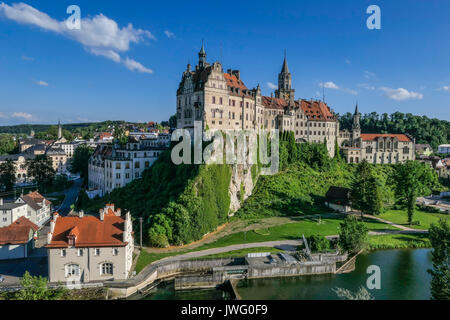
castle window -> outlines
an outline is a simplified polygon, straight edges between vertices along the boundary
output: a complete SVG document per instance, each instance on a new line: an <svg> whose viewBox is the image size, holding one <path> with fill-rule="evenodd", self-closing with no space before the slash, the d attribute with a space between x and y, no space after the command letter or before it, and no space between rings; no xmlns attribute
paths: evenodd
<svg viewBox="0 0 450 320"><path fill-rule="evenodd" d="M216 99L214 95L212 98L212 103L215 104L216 103Z"/></svg>
<svg viewBox="0 0 450 320"><path fill-rule="evenodd" d="M113 264L111 263L103 263L100 269L101 275L113 275Z"/></svg>
<svg viewBox="0 0 450 320"><path fill-rule="evenodd" d="M223 103L223 99L224 98L220 97L219 102L220 105L224 104Z"/></svg>
<svg viewBox="0 0 450 320"><path fill-rule="evenodd" d="M65 267L65 275L66 277L75 276L79 276L80 274L80 269L79 265L75 264L70 264Z"/></svg>

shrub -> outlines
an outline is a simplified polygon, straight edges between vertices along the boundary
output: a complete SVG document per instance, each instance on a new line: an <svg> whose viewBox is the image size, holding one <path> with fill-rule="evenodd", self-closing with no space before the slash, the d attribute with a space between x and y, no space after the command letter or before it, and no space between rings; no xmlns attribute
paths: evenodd
<svg viewBox="0 0 450 320"><path fill-rule="evenodd" d="M338 242L341 249L350 253L356 253L365 248L367 244L368 238L368 230L366 226L363 222L358 220L355 216L348 216L340 225L339 242Z"/></svg>
<svg viewBox="0 0 450 320"><path fill-rule="evenodd" d="M330 241L324 236L316 235L312 235L307 239L309 247L312 252L325 252L329 250L330 248Z"/></svg>

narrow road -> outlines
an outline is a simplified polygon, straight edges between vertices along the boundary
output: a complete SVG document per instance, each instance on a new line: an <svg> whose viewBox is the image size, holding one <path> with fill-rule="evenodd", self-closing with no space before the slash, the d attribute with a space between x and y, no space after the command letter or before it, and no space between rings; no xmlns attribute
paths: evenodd
<svg viewBox="0 0 450 320"><path fill-rule="evenodd" d="M65 190L65 198L58 210L57 210L60 215L65 216L70 212L70 209L71 205L75 203L82 185L82 181L81 179L77 179L69 189Z"/></svg>

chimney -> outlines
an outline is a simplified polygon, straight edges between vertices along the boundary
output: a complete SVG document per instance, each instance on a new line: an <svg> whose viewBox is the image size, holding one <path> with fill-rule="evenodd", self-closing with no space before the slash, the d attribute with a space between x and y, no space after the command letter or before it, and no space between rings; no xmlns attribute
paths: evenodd
<svg viewBox="0 0 450 320"><path fill-rule="evenodd" d="M53 233L55 228L55 219L52 219L50 223L50 233Z"/></svg>
<svg viewBox="0 0 450 320"><path fill-rule="evenodd" d="M240 70L234 70L233 69L232 74L236 76L237 80L240 80Z"/></svg>
<svg viewBox="0 0 450 320"><path fill-rule="evenodd" d="M100 209L99 214L100 212L100 220L103 221L104 219L104 209Z"/></svg>
<svg viewBox="0 0 450 320"><path fill-rule="evenodd" d="M128 237L130 233L129 230L131 226L131 216L129 211L128 211L125 216L124 227L123 238L123 242L128 242Z"/></svg>
<svg viewBox="0 0 450 320"><path fill-rule="evenodd" d="M52 234L50 231L47 235L47 244L50 244L52 239Z"/></svg>
<svg viewBox="0 0 450 320"><path fill-rule="evenodd" d="M79 212L79 217L82 218L84 217L84 212L85 211L81 210Z"/></svg>
<svg viewBox="0 0 450 320"><path fill-rule="evenodd" d="M120 217L121 215L121 208L117 208L116 212L115 213L116 216Z"/></svg>

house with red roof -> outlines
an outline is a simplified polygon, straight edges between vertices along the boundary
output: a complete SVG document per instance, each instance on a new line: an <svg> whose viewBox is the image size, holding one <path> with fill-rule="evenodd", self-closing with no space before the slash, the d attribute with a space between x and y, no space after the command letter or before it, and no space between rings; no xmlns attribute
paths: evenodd
<svg viewBox="0 0 450 320"><path fill-rule="evenodd" d="M401 163L410 160L415 160L415 142L413 138L406 134L372 133L362 133L360 123L360 113L356 104L351 133L350 131L340 131L338 138L338 143L348 163L359 163L364 160L370 163L379 164L392 164Z"/></svg>
<svg viewBox="0 0 450 320"><path fill-rule="evenodd" d="M47 242L49 273L49 282L54 283L58 282L69 283L79 283L98 282L110 280L122 280L127 279L131 270L134 245L131 217L129 211L121 217L121 209L115 209L114 204L109 204L99 211L99 217L86 215L81 211L78 216L63 217L55 213L50 223L50 230L47 237Z"/></svg>
<svg viewBox="0 0 450 320"><path fill-rule="evenodd" d="M28 257L30 253L34 248L34 243L37 238L37 232L40 228L29 220L22 216L7 227L0 227L0 260L23 259Z"/></svg>
<svg viewBox="0 0 450 320"><path fill-rule="evenodd" d="M36 192L30 192L29 194L20 196L15 202L17 204L26 204L27 206L26 213L26 217L32 222L41 227L46 223L47 223L51 216L52 206L52 202L44 197L39 192L35 191Z"/></svg>

